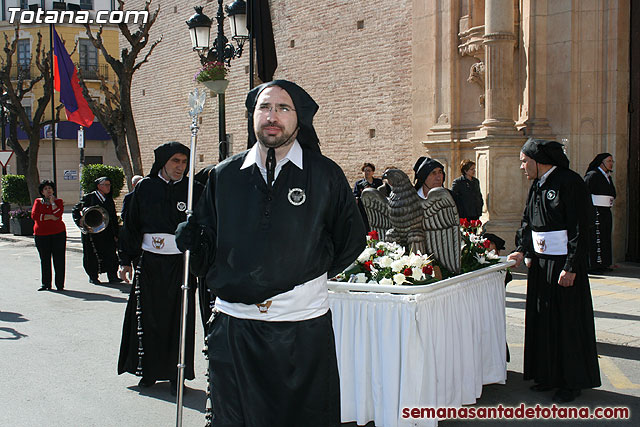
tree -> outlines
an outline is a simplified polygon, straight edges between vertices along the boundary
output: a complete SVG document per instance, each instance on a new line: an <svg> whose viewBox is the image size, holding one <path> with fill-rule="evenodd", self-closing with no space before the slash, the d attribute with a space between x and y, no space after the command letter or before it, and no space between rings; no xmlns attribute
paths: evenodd
<svg viewBox="0 0 640 427"><path fill-rule="evenodd" d="M142 165L140 147L131 104L131 88L133 75L148 59L154 49L161 41L161 37L152 43L143 59L138 62L138 57L149 42L149 32L159 13L159 6L154 12L150 13L150 6L153 0L146 0L144 9L148 14L148 20L139 24L136 31L132 33L127 23L118 24L121 33L129 44L130 48L121 48L120 59L114 58L104 46L102 37L103 25L100 26L96 34L92 32L89 24L85 24L86 33L94 46L101 51L105 59L117 76L117 82L110 86L101 75L101 90L105 96L105 103L101 104L91 97L81 75L80 80L83 87L83 93L95 115L111 136L115 147L116 155L125 172L129 189L132 190L131 179L134 174L144 175ZM118 10L124 12L125 0L118 0Z"/></svg>
<svg viewBox="0 0 640 427"><path fill-rule="evenodd" d="M32 73L34 60L30 60L29 67L22 64L15 64L17 79L14 84L12 80L12 70L19 37L19 26L16 26L14 40L9 42L9 36L5 33L4 55L0 69L0 80L5 91L0 98L0 102L9 112L9 133L8 144L15 152L18 165L18 171L25 174L30 196L32 200L40 196L38 190L39 180L39 171L37 165L40 142L40 130L42 125L52 122L43 120L46 107L50 101L53 88L51 73L50 55L44 51L42 44L42 34L38 31L37 36L35 63L36 72ZM37 99L37 106L30 119L22 103L23 97L42 81L43 91L42 96ZM28 149L23 149L17 138L17 127L18 123L28 136Z"/></svg>

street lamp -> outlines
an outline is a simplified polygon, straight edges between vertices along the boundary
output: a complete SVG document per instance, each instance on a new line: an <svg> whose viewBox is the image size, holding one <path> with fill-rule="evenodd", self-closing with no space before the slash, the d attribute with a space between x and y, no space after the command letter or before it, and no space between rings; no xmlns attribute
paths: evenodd
<svg viewBox="0 0 640 427"><path fill-rule="evenodd" d="M225 63L230 66L230 60L241 56L242 52L242 45L239 44L237 49L232 45L224 35L224 23L223 0L218 0L218 9L216 17L217 25L217 36L213 47L209 48L209 40L212 21L209 17L204 14L202 5L194 8L196 13L186 22L189 28L193 50L197 52L203 65L209 62L216 62ZM224 89L217 92L218 96L219 110L219 161L223 161L228 155L228 142L226 139L225 98Z"/></svg>

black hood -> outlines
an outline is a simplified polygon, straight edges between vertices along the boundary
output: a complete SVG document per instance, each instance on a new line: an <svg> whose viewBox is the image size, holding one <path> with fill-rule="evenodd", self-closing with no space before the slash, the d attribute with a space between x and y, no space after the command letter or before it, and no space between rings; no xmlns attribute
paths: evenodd
<svg viewBox="0 0 640 427"><path fill-rule="evenodd" d="M422 187L425 181L428 176L434 169L439 168L443 169L443 184L446 177L444 171L444 167L441 163L434 159L427 157L422 156L418 159L414 165L413 169L415 174L414 184L414 188L418 190Z"/></svg>
<svg viewBox="0 0 640 427"><path fill-rule="evenodd" d="M564 145L555 141L539 139L529 138L520 151L538 163L557 166L563 168L569 168L569 160L563 151Z"/></svg>
<svg viewBox="0 0 640 427"><path fill-rule="evenodd" d="M272 86L277 86L285 90L292 99L297 116L299 130L298 131L297 139L303 149L307 149L320 152L319 144L319 140L313 125L313 118L319 107L317 104L307 92L295 83L285 80L274 80L258 86L253 89L248 93L245 104L248 111L248 140L250 148L255 144L256 138L254 130L253 115L258 97L263 90Z"/></svg>
<svg viewBox="0 0 640 427"><path fill-rule="evenodd" d="M605 158L612 156L610 153L599 153L593 160L589 165L587 169L587 173L593 170L596 170L601 164Z"/></svg>
<svg viewBox="0 0 640 427"><path fill-rule="evenodd" d="M177 153L181 153L186 155L189 162L190 149L177 141L170 141L159 146L154 150L155 160L148 176L152 177L157 176L158 172L161 170L171 157ZM188 163L185 169L184 176L188 173L189 168Z"/></svg>

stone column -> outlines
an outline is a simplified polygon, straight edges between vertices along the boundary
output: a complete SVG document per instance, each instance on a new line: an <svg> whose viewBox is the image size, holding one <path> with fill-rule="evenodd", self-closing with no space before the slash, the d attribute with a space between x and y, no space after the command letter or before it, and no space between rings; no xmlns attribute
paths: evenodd
<svg viewBox="0 0 640 427"><path fill-rule="evenodd" d="M477 136L482 137L500 136L505 135L511 136L516 134L514 119L514 46L515 42L514 27L514 0L485 0L485 29L484 40L486 61L485 66L485 119Z"/></svg>

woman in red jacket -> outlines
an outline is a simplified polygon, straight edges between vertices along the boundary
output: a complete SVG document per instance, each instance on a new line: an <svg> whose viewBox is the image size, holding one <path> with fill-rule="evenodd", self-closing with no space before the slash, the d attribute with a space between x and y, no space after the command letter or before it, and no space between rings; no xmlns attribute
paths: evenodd
<svg viewBox="0 0 640 427"><path fill-rule="evenodd" d="M41 264L42 285L39 291L50 290L52 281L51 260L53 258L55 273L55 285L58 291L64 290L65 268L66 228L62 219L63 211L63 200L55 197L55 184L48 180L43 180L39 186L39 191L42 197L35 200L31 215L35 223L34 227L35 243L40 256Z"/></svg>

